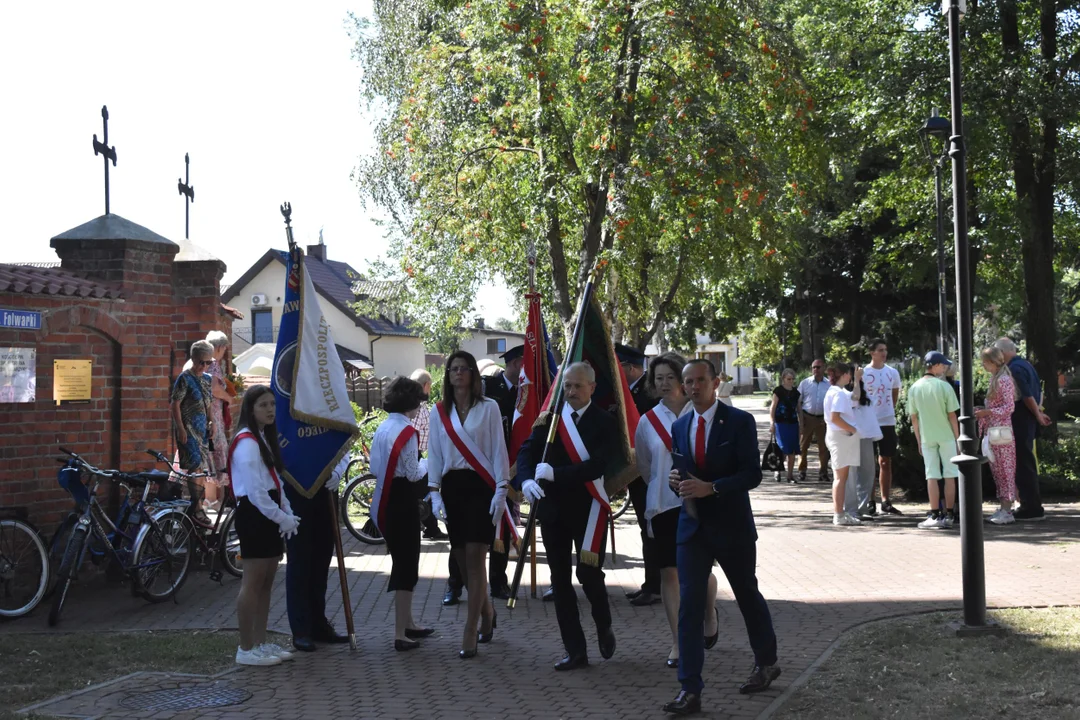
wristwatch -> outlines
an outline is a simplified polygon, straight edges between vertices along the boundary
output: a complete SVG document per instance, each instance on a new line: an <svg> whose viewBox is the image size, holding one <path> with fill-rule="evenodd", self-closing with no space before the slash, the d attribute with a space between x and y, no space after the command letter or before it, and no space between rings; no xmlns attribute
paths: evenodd
<svg viewBox="0 0 1080 720"><path fill-rule="evenodd" d="M720 494L720 490L717 483L712 483L712 486L713 496L716 496Z"/></svg>

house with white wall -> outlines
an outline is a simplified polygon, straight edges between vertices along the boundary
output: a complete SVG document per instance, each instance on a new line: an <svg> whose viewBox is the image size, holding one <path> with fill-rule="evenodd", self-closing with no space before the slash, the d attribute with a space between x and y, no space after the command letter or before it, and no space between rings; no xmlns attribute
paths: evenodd
<svg viewBox="0 0 1080 720"><path fill-rule="evenodd" d="M423 339L401 316L359 314L352 307L358 299L354 289L363 276L346 263L328 259L326 244L308 245L304 266L315 288L322 311L330 327L343 362L356 361L373 366L375 375L382 377L406 375L424 366L425 355ZM221 301L239 309L247 316L242 320L234 320L232 327L232 353L235 358L258 344L276 344L282 309L286 275L287 251L270 249L232 284L222 288Z"/></svg>

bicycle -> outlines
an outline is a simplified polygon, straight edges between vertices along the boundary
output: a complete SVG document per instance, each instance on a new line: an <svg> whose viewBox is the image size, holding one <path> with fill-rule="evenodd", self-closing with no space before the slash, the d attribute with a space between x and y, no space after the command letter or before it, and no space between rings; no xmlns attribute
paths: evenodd
<svg viewBox="0 0 1080 720"><path fill-rule="evenodd" d="M43 600L49 587L51 570L44 540L35 526L29 522L26 508L0 508L0 617L15 618L28 614Z"/></svg>
<svg viewBox="0 0 1080 720"><path fill-rule="evenodd" d="M193 537L197 544L196 551L202 564L209 567L209 579L220 583L224 575L214 567L215 559L219 560L227 572L235 577L242 577L243 571L239 540L235 527L235 497L232 492L231 485L227 486L212 525L206 525L203 519L199 517L198 494L191 491L197 479L210 477L212 473L206 472L187 473L177 468L163 453L147 448L146 453L168 467L173 474L185 482L189 489L189 501L185 513L194 532Z"/></svg>
<svg viewBox="0 0 1080 720"><path fill-rule="evenodd" d="M71 587L88 552L98 560L111 559L131 579L131 592L157 604L173 597L186 580L194 550L190 521L184 511L187 501L150 501L150 489L153 484L163 489L169 481L169 474L154 470L132 474L94 467L74 452L60 448L69 458L60 474L62 485L71 492L82 509L71 529L58 570L58 579L48 620L50 627L57 624ZM116 523L110 520L96 497L96 492L102 478L119 484L126 492ZM88 489L79 477L83 471L93 480ZM141 496L132 504L135 486L141 486Z"/></svg>

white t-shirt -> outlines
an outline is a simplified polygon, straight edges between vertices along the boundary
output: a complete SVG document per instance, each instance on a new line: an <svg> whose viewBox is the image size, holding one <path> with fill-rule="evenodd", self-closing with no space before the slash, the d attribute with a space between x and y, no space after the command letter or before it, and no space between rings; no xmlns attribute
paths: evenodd
<svg viewBox="0 0 1080 720"><path fill-rule="evenodd" d="M886 365L879 370L868 364L864 369L863 382L866 393L871 400L871 406L875 411L879 426L895 426L896 422L892 390L895 389L899 390L902 386L899 372L890 366Z"/></svg>
<svg viewBox="0 0 1080 720"><path fill-rule="evenodd" d="M832 418L833 412L838 412L844 421L853 426L857 423L852 405L851 393L840 386L831 386L825 397L824 404L824 416L829 427L835 432L848 434L848 431L835 424Z"/></svg>
<svg viewBox="0 0 1080 720"><path fill-rule="evenodd" d="M855 421L853 424L857 430L860 439L872 440L874 441L882 439L882 434L874 409L872 405L862 405L856 404L854 408Z"/></svg>

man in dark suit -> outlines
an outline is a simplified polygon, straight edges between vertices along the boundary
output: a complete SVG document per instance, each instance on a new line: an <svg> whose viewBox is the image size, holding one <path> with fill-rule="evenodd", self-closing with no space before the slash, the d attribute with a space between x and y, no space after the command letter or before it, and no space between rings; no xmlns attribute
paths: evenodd
<svg viewBox="0 0 1080 720"><path fill-rule="evenodd" d="M577 576L591 605L601 656L607 660L616 651L603 569L606 534L602 526L598 534L587 537L591 511L596 500L589 490L602 477L607 460L618 451L618 433L615 418L590 400L596 387L594 370L587 363L574 363L565 371L562 388L566 407L558 421L565 424L543 458L552 417L550 413L534 429L518 455L518 477L523 478L522 491L532 503L539 502L538 511L552 584L557 618L566 654L554 667L558 672L588 666L585 634L581 627L571 572L573 553L577 549Z"/></svg>
<svg viewBox="0 0 1080 720"><path fill-rule="evenodd" d="M646 509L647 483L640 477L633 480L627 487L628 495L636 516L641 535L645 580L639 589L627 595L632 605L645 606L661 602L660 589L660 570L656 556L653 538L649 537L645 515ZM656 405L656 400L652 398L646 388L645 375L645 354L638 349L617 343L615 347L615 352L629 384L631 395L639 415L642 416Z"/></svg>
<svg viewBox="0 0 1080 720"><path fill-rule="evenodd" d="M524 346L520 345L510 349L499 356L505 361L505 369L483 378L484 395L496 401L499 406L503 424L504 436L508 449L517 399L518 383L523 362ZM508 563L508 552L498 553L492 548L489 554L489 584L492 597L505 600L509 598L509 585L506 571ZM459 602L464 583L461 572L454 557L451 552L448 567L448 578L442 605L448 606L455 605ZM517 505L508 499L512 514L516 517Z"/></svg>
<svg viewBox="0 0 1080 720"><path fill-rule="evenodd" d="M777 644L768 606L758 589L756 575L756 530L748 491L758 486L762 480L755 419L748 413L715 400L718 381L714 366L706 359L691 360L683 370L683 384L695 410L677 419L672 428L673 455L676 463L670 481L684 501L679 520L677 562L680 585L679 640L679 679L683 690L662 709L677 716L700 713L704 654L703 626L705 611L706 584L715 559L727 577L745 622L756 664L748 680L739 687L741 694L765 691L780 673L777 662Z"/></svg>

